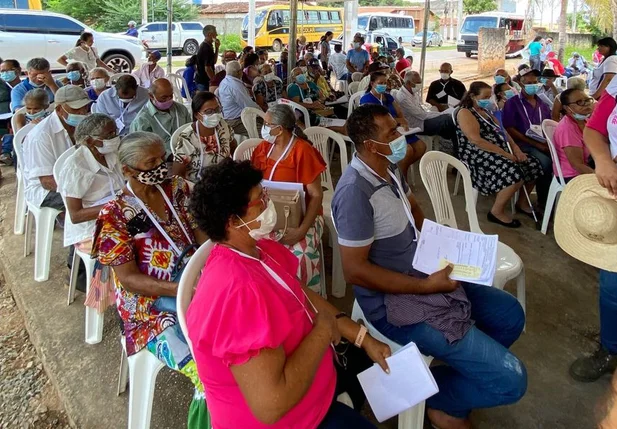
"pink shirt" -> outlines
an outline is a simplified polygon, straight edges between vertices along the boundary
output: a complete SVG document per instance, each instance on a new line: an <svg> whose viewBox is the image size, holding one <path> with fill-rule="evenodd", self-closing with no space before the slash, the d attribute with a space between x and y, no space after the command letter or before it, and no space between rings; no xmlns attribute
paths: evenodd
<svg viewBox="0 0 617 429"><path fill-rule="evenodd" d="M287 356L291 355L313 327L305 311L306 299L296 278L298 260L284 245L265 239L258 242L262 261L286 282L302 304L276 281L257 260L246 257L225 246L217 245L212 249L196 292L187 313L187 325L200 378L204 385L213 427L217 429L259 429L316 428L326 415L334 395L336 380L332 349L328 348L317 370L312 385L302 400L274 425L265 425L254 417L231 372L230 366L244 364L265 348L275 349L282 346Z"/></svg>
<svg viewBox="0 0 617 429"><path fill-rule="evenodd" d="M608 137L607 124L609 117L615 108L616 104L615 96L610 94L607 87L607 91L600 98L598 102L594 107L594 110L586 125L587 127L592 129L607 137Z"/></svg>
<svg viewBox="0 0 617 429"><path fill-rule="evenodd" d="M580 174L570 163L563 148L568 147L575 147L583 149L583 160L586 164L590 154L583 142L583 133L574 119L568 116L564 116L557 126L554 133L553 141L558 157L564 178L569 178L577 176ZM556 177L558 174L555 163L553 163L553 170Z"/></svg>

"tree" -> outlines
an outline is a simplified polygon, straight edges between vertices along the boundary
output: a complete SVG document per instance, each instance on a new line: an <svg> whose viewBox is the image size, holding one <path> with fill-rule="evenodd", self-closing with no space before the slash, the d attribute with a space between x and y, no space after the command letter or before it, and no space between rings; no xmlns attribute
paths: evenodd
<svg viewBox="0 0 617 429"><path fill-rule="evenodd" d="M497 10L497 4L495 0L463 0L463 8L465 14L478 14L484 12Z"/></svg>
<svg viewBox="0 0 617 429"><path fill-rule="evenodd" d="M617 0L613 0L611 1L612 21L613 25L612 30L613 38L617 40Z"/></svg>
<svg viewBox="0 0 617 429"><path fill-rule="evenodd" d="M617 21L615 18L615 7L613 7L614 0L585 0L585 2L589 8L590 14L594 19L595 23L601 31L606 33L613 32L613 37L617 36L614 26L617 25Z"/></svg>
<svg viewBox="0 0 617 429"><path fill-rule="evenodd" d="M565 61L565 49L567 42L566 23L567 25L567 6L568 0L561 0L561 12L559 22L559 43L558 58L562 65Z"/></svg>

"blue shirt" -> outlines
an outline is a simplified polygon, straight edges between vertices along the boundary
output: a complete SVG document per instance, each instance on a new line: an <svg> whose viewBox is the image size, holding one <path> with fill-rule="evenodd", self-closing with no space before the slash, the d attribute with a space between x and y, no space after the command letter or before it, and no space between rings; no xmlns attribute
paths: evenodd
<svg viewBox="0 0 617 429"><path fill-rule="evenodd" d="M542 44L539 42L532 42L529 46L530 56L540 55L542 47Z"/></svg>
<svg viewBox="0 0 617 429"><path fill-rule="evenodd" d="M86 92L87 92L90 99L94 101L95 101L98 99L98 95L93 87L88 87L87 89L86 87Z"/></svg>
<svg viewBox="0 0 617 429"><path fill-rule="evenodd" d="M372 94L372 92L368 92L360 98L360 105L369 104L380 104L387 108L392 116L395 118L397 117L397 113L394 107L394 99L391 95L386 93L382 94L383 102Z"/></svg>
<svg viewBox="0 0 617 429"><path fill-rule="evenodd" d="M30 84L28 77L19 84L14 87L11 92L11 100L12 108L13 112L24 106L23 99L27 92L33 89L39 88ZM45 86L41 86L40 88L44 89L47 93L49 97L49 102L52 103L54 102L54 93L49 87ZM55 82L58 88L63 86L60 81L56 80Z"/></svg>
<svg viewBox="0 0 617 429"><path fill-rule="evenodd" d="M138 32L136 28L130 28L126 31L125 35L135 37L137 38L138 36Z"/></svg>
<svg viewBox="0 0 617 429"><path fill-rule="evenodd" d="M347 56L347 60L349 60L352 65L357 69L357 71L363 72L365 65L367 65L369 61L369 55L367 51L363 50L357 51L354 49L348 51Z"/></svg>
<svg viewBox="0 0 617 429"><path fill-rule="evenodd" d="M190 95L193 96L197 90L197 86L195 80L195 67L191 66L186 68L183 73L183 77L187 84ZM181 90L182 97L187 98L184 87Z"/></svg>

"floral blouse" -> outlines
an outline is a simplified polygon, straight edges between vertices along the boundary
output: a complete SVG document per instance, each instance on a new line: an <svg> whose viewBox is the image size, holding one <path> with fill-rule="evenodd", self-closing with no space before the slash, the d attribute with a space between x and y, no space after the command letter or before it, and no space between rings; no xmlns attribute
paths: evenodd
<svg viewBox="0 0 617 429"><path fill-rule="evenodd" d="M115 198L104 206L97 219L93 242L92 256L97 258L101 264L113 267L134 261L142 273L162 280L171 281L172 272L178 257L169 243L154 225L133 195L120 191ZM178 323L175 313L160 312L151 307L158 296L139 295L124 289L114 272L113 277L117 309L123 322L127 354L131 355L137 352L168 327ZM191 239L190 244L167 205L167 222L160 219L154 211L150 209L153 215L179 249L183 249L196 242L192 231L197 228L196 222L188 210L189 188L186 181L175 175L160 185L171 202Z"/></svg>
<svg viewBox="0 0 617 429"><path fill-rule="evenodd" d="M264 79L262 79L253 86L253 92L255 96L260 95L264 97L266 103L270 103L282 98L283 90L283 85L281 81L276 78L273 82L273 86L271 87L266 83Z"/></svg>

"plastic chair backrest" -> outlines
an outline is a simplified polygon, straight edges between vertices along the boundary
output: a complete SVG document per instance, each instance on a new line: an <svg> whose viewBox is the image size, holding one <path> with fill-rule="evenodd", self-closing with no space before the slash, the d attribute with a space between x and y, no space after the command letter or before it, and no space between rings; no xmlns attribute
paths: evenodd
<svg viewBox="0 0 617 429"><path fill-rule="evenodd" d="M448 166L450 165L459 172L462 177L470 231L476 233L483 233L479 226L477 215L472 183L470 174L468 169L462 162L448 154L438 151L429 151L420 159L420 173L422 180L431 200L435 215L436 222L454 228L458 228L456 220L456 216L453 208L447 181L448 175Z"/></svg>
<svg viewBox="0 0 617 429"><path fill-rule="evenodd" d="M366 93L361 92L357 92L355 93L349 97L348 104L348 110L347 117L349 118L354 110L360 105L360 101L361 97Z"/></svg>
<svg viewBox="0 0 617 429"><path fill-rule="evenodd" d="M329 129L321 127L309 127L304 130L305 134L318 150L325 161L327 165L326 169L321 175L321 182L322 186L329 190L334 190L334 186L331 174L331 167L329 159L329 152L328 142L330 138L338 145L340 152L341 172L342 174L347 167L347 151L345 141L341 135Z"/></svg>
<svg viewBox="0 0 617 429"><path fill-rule="evenodd" d="M392 89L390 93L392 97L394 97L396 100L396 97L399 91L399 89Z"/></svg>
<svg viewBox="0 0 617 429"><path fill-rule="evenodd" d="M566 185L559 159L553 140L555 130L558 124L555 120L545 119L542 123L542 129L546 138L553 164L558 174L557 178L560 184L565 187Z"/></svg>
<svg viewBox="0 0 617 429"><path fill-rule="evenodd" d="M174 100L180 103L184 103L184 99L182 96L181 91L184 86L184 80L182 76L179 76L174 73L170 74L167 74L166 78L171 82L173 88Z"/></svg>
<svg viewBox="0 0 617 429"><path fill-rule="evenodd" d="M69 156L76 150L76 146L72 146L62 153L58 158L54 164L53 169L53 177L57 184L59 185L59 173Z"/></svg>
<svg viewBox="0 0 617 429"><path fill-rule="evenodd" d="M299 110L302 114L304 118L304 123L305 127L309 127L310 125L310 118L308 110L303 106L293 101L287 99L281 98L277 100L278 105L279 104L286 104L293 108L295 109L293 110Z"/></svg>
<svg viewBox="0 0 617 429"><path fill-rule="evenodd" d="M348 94L351 95L355 94L358 90L360 83L361 82L352 82L348 84Z"/></svg>
<svg viewBox="0 0 617 429"><path fill-rule="evenodd" d="M356 72L352 73L352 82L359 82L363 79L364 75L363 73L359 72Z"/></svg>
<svg viewBox="0 0 617 429"><path fill-rule="evenodd" d="M241 115L241 120L244 126L248 133L249 138L260 138L259 131L257 128L257 116L258 116L265 120L265 113L260 109L255 108L251 107L247 107L242 110Z"/></svg>
<svg viewBox="0 0 617 429"><path fill-rule="evenodd" d="M192 353L192 343L189 337L186 321L186 313L193 297L194 290L201 276L202 269L205 267L206 262L215 243L209 240L200 246L190 259L183 271L178 287L176 301L178 321L182 332Z"/></svg>
<svg viewBox="0 0 617 429"><path fill-rule="evenodd" d="M23 143L27 135L37 124L27 124L17 132L14 136L13 143L13 147L16 154L17 160L18 170L22 170L20 169L23 168Z"/></svg>
<svg viewBox="0 0 617 429"><path fill-rule="evenodd" d="M13 115L11 118L11 127L14 133L17 127L16 126L16 116L19 114L25 114L26 112L26 106L19 108Z"/></svg>
<svg viewBox="0 0 617 429"><path fill-rule="evenodd" d="M180 126L172 135L170 142L172 154L175 155L175 150L176 144L179 139L180 134L193 124L193 122L191 122Z"/></svg>
<svg viewBox="0 0 617 429"><path fill-rule="evenodd" d="M236 149L233 155L233 160L238 161L251 160L252 154L254 150L264 139L258 138L249 138L240 143Z"/></svg>

